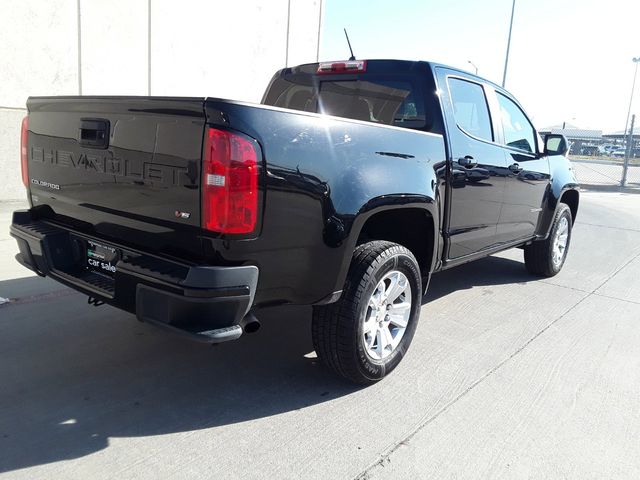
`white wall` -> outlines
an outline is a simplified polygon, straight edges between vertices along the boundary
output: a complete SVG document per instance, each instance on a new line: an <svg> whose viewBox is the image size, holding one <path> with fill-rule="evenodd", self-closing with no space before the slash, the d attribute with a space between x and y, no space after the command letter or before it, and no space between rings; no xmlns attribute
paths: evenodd
<svg viewBox="0 0 640 480"><path fill-rule="evenodd" d="M83 95L117 95L121 94L140 95L147 95L147 74L148 70L147 47L148 2L144 0L81 0L80 5L81 55L81 86Z"/></svg>
<svg viewBox="0 0 640 480"><path fill-rule="evenodd" d="M271 76L278 68L316 61L322 16L322 0L2 0L0 19L0 168L3 173L0 201L25 198L20 178L19 155L20 121L26 113L25 102L29 95L145 95L216 96L258 102Z"/></svg>

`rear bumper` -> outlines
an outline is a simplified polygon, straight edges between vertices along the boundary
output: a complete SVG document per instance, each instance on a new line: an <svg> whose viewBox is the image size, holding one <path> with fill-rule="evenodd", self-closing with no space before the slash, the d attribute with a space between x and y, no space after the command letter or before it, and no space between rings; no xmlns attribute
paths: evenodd
<svg viewBox="0 0 640 480"><path fill-rule="evenodd" d="M46 221L35 219L30 211L15 211L9 233L18 241L19 252L15 257L21 264L42 276L48 276L76 290L96 299L135 314L139 320L162 326L200 341L214 343L236 339L242 334L242 328L252 306L258 279L258 268L253 266L217 267L188 265L164 259L109 243L121 251L121 257L116 264L116 272L112 277L89 270L85 263L85 245L88 240L103 241L61 227Z"/></svg>

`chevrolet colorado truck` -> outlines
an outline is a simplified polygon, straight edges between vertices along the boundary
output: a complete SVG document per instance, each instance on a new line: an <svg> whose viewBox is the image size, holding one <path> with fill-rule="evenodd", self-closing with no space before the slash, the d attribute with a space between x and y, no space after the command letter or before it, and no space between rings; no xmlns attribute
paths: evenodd
<svg viewBox="0 0 640 480"><path fill-rule="evenodd" d="M405 355L416 330L422 299L432 274L513 247L524 248L524 265L533 275L552 276L559 272L565 262L579 203L579 188L566 154L568 145L563 136L548 135L543 143L521 105L505 90L478 76L442 65L419 61L357 60L308 64L276 72L259 105L215 98L117 97L30 97L22 127L21 166L31 208L14 212L10 229L20 248L16 258L24 266L87 295L90 304L109 304L136 315L139 319L212 344L232 340L259 328L259 309L280 304L313 305L312 336L317 355L330 369L352 381L371 384L392 371Z"/></svg>

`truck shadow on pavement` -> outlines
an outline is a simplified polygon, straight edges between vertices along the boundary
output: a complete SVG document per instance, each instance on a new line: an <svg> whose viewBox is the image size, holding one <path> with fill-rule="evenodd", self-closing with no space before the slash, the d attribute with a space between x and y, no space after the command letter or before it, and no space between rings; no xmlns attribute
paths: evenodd
<svg viewBox="0 0 640 480"><path fill-rule="evenodd" d="M227 438L215 427L254 420L302 409L354 393L360 389L342 381L323 368L313 356L310 335L310 307L273 308L260 312L263 328L256 334L243 336L240 340L214 347L193 343L136 321L134 317L106 306L97 308L86 305L85 297L53 284L46 293L39 287L41 279L31 277L0 282L0 292L29 292L25 300L18 294L15 302L0 307L0 472L82 457L109 447L109 438L147 436L210 429L209 446ZM435 276L426 302L475 285L491 285L532 280L520 262L492 257Z"/></svg>
<svg viewBox="0 0 640 480"><path fill-rule="evenodd" d="M422 301L423 305L456 291L485 286L494 286L508 284L525 283L541 279L528 273L523 262L501 257L491 256L456 267L433 275L427 292Z"/></svg>

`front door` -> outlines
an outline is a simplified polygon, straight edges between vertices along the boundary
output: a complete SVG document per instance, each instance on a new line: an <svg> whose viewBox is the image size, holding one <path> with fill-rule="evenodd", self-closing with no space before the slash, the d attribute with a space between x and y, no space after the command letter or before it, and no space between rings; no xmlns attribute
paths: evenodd
<svg viewBox="0 0 640 480"><path fill-rule="evenodd" d="M507 164L507 172L505 192L502 211L497 228L497 237L499 241L506 243L533 236L542 210L542 204L547 189L550 183L550 171L548 158L539 156L540 147L538 137L531 123L518 105L508 97L496 91L497 103L500 113L493 117L498 117L502 128L503 137L501 142L504 146L504 152Z"/></svg>
<svg viewBox="0 0 640 480"><path fill-rule="evenodd" d="M478 252L496 244L496 230L501 211L506 179L506 161L503 148L495 143L496 131L491 119L484 85L471 78L466 78L457 72L438 68L438 82L450 145L450 158L451 162L448 231L449 247L447 258L454 259Z"/></svg>

